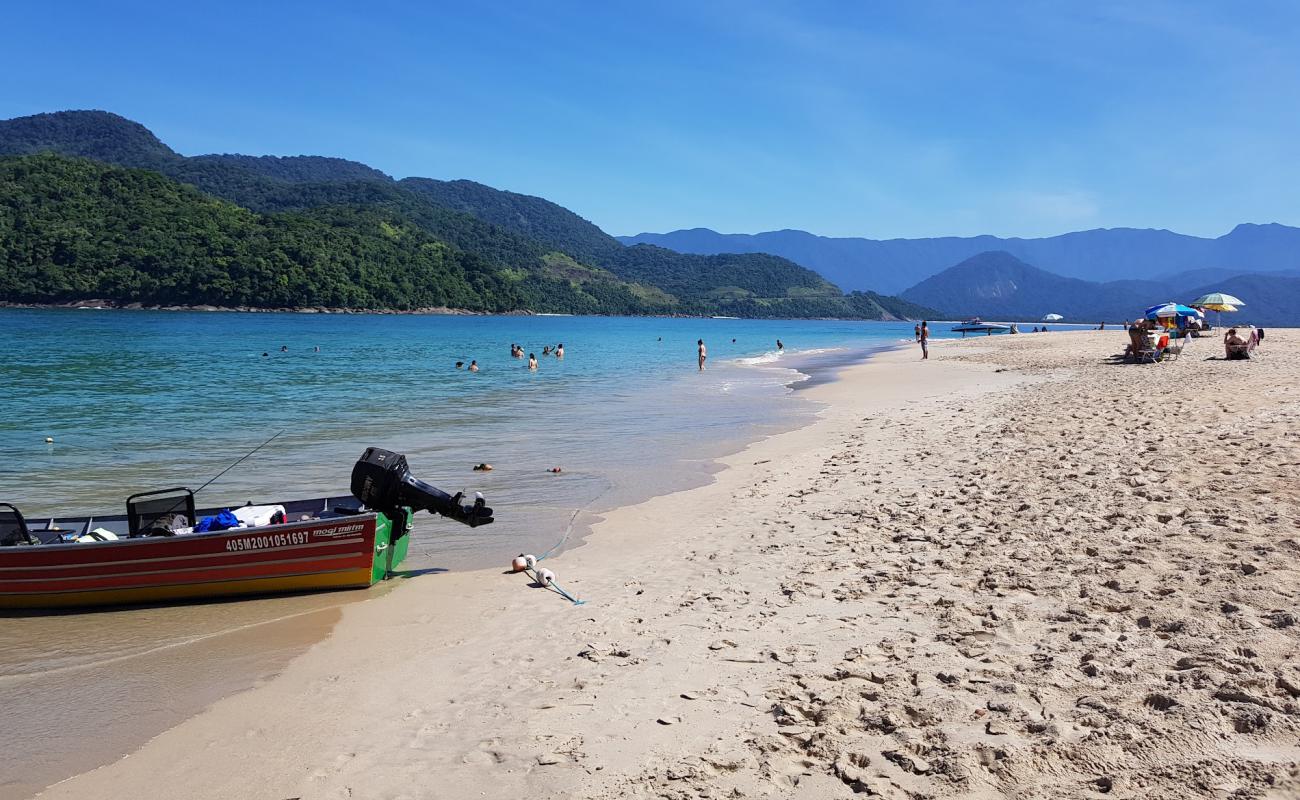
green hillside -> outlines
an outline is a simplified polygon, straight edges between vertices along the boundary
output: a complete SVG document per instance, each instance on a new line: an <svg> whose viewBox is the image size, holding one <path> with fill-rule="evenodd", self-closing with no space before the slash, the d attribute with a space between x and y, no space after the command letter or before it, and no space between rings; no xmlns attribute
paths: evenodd
<svg viewBox="0 0 1300 800"><path fill-rule="evenodd" d="M108 112L75 110L0 121L0 155L52 153L152 171L152 176L79 164L51 157L4 160L6 183L0 213L4 299L34 302L95 298L124 302L266 306L319 305L408 308L447 305L486 311L526 310L577 313L889 318L917 312L900 299L844 293L817 274L783 258L761 254L697 256L649 246L626 247L580 216L544 199L498 190L471 181L396 180L363 164L338 158L217 155L186 157L174 152L143 126Z"/></svg>
<svg viewBox="0 0 1300 800"><path fill-rule="evenodd" d="M552 275L553 269L502 271L480 256L448 245L401 216L347 206L323 206L310 211L260 214L203 194L152 171L113 167L89 161L44 154L0 159L0 252L5 257L0 275L0 296L19 302L55 302L94 298L122 303L185 304L266 307L322 306L399 309L444 306L484 311L507 311L522 308L574 313L630 313L655 305L631 286L590 269L580 280Z"/></svg>

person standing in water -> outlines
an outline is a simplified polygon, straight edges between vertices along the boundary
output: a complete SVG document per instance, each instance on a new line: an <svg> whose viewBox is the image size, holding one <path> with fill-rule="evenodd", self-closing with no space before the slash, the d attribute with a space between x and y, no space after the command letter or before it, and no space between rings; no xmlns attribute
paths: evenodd
<svg viewBox="0 0 1300 800"><path fill-rule="evenodd" d="M478 372L479 370L476 360L471 360L469 367L468 366L468 371L473 372Z"/></svg>
<svg viewBox="0 0 1300 800"><path fill-rule="evenodd" d="M557 358L564 358L564 347L562 343L558 343L555 349L554 353Z"/></svg>
<svg viewBox="0 0 1300 800"><path fill-rule="evenodd" d="M705 363L707 359L707 350L703 340L699 339L697 342L698 350L698 365L699 371L703 371L705 368Z"/></svg>
<svg viewBox="0 0 1300 800"><path fill-rule="evenodd" d="M923 321L921 324L918 339L920 343L923 355L922 356L923 360L928 360L928 340L929 336L928 321Z"/></svg>
<svg viewBox="0 0 1300 800"><path fill-rule="evenodd" d="M784 346L781 340L777 338L776 342L776 346L778 351L783 351Z"/></svg>
<svg viewBox="0 0 1300 800"><path fill-rule="evenodd" d="M536 371L538 366L538 362L534 353L529 353L528 364L528 369L532 371Z"/></svg>
<svg viewBox="0 0 1300 800"><path fill-rule="evenodd" d="M914 326L914 335L915 341L919 342L921 334L921 328L919 324Z"/></svg>

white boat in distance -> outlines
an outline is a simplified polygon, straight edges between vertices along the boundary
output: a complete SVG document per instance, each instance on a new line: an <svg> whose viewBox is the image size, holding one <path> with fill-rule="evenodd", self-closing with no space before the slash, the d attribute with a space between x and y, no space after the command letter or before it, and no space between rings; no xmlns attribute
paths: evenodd
<svg viewBox="0 0 1300 800"><path fill-rule="evenodd" d="M967 333L982 332L988 335L999 332L1005 332L1009 330L1010 326L994 323L988 323L984 322L977 317L963 322L952 327L950 331L957 332L961 332L964 337Z"/></svg>

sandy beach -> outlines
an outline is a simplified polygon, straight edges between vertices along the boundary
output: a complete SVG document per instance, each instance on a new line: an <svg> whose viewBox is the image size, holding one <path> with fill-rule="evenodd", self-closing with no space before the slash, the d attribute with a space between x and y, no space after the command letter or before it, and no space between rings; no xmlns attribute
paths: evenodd
<svg viewBox="0 0 1300 800"><path fill-rule="evenodd" d="M1198 340L1174 363L1138 366L1109 363L1127 339L1122 331L1026 335L934 343L928 363L911 347L875 358L808 392L826 406L812 425L765 439L728 458L712 484L611 512L582 546L546 562L563 586L588 601L580 607L501 570L420 576L369 601L348 605L333 632L264 685L222 700L126 758L49 788L41 798L583 798L1110 797L1295 798L1300 789L1300 330L1271 330L1254 361L1225 362L1217 339Z"/></svg>

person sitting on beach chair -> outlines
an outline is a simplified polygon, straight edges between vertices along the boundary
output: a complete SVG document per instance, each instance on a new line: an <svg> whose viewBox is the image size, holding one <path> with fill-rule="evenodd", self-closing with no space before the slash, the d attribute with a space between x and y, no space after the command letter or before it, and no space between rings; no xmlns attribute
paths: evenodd
<svg viewBox="0 0 1300 800"><path fill-rule="evenodd" d="M1230 360L1248 360L1257 340L1253 332L1249 340L1241 338L1236 328L1232 328L1224 336L1225 350L1225 359Z"/></svg>

